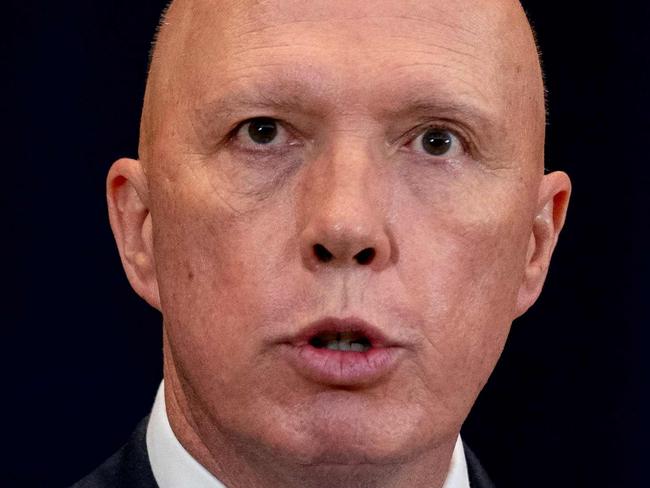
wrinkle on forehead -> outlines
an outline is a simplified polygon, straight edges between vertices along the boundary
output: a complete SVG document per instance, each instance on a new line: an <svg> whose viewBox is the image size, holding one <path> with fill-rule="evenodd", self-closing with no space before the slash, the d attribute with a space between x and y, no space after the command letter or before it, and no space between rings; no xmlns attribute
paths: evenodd
<svg viewBox="0 0 650 488"><path fill-rule="evenodd" d="M222 58L241 60L243 54L250 55L252 49L257 49L259 54L284 48L274 41L273 33L280 29L303 28L311 23L317 24L319 32L345 24L350 26L363 25L364 29L345 29L351 36L358 35L359 45L369 33L381 44L413 42L413 51L423 48L423 54L444 50L461 60L449 69L466 72L464 79L459 76L461 84L468 80L479 94L487 78L496 72L503 79L492 83L506 93L501 101L504 112L524 115L530 120L526 136L536 138L543 160L543 137L545 121L544 91L541 70L533 34L519 1L511 0L490 1L464 0L451 4L443 1L425 2L404 0L362 1L340 1L340 7L333 11L331 2L284 0L280 9L278 1L174 0L161 27L157 45L153 55L143 114L141 134L141 158L146 159L147 150L154 143L155 135L159 133L160 115L166 105L178 103L178 98L198 90L187 81L194 78L182 68L196 52L209 59ZM382 27L393 20L402 22L409 28L402 32L384 32ZM251 38L269 41L252 48ZM185 83L182 93L177 87ZM402 74L398 66L396 76Z"/></svg>

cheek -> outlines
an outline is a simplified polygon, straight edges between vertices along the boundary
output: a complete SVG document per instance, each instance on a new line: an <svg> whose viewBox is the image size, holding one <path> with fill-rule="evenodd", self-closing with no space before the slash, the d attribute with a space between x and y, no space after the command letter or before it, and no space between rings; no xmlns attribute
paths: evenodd
<svg viewBox="0 0 650 488"><path fill-rule="evenodd" d="M416 357L429 364L416 363L415 368L426 373L432 391L445 389L447 398L463 411L468 409L492 370L501 352L514 316L517 293L523 276L530 224L527 209L521 207L512 188L501 188L494 192L486 191L476 192L482 199L467 198L467 193L442 192L427 201L427 211L417 207L419 225L410 227L398 234L405 236L401 243L404 281L408 281L410 308L422 311L422 328L428 338L422 342L423 352ZM460 396L456 390L462 384L466 394Z"/></svg>
<svg viewBox="0 0 650 488"><path fill-rule="evenodd" d="M407 267L415 263L423 270L421 277L430 277L437 293L451 300L455 298L462 301L473 300L480 304L484 299L500 297L507 301L512 297L523 276L526 253L532 224L533 202L525 200L522 196L532 193L515 178L486 175L475 172L451 177L446 175L428 183L426 190L422 190L422 181L427 182L427 178L421 178L419 187L401 192L404 196L400 201L400 213L406 216L402 221L409 225L396 234L404 237L400 245L411 254L404 257L402 265ZM455 295L443 291L451 288L464 291ZM427 263L423 268L422 261Z"/></svg>
<svg viewBox="0 0 650 488"><path fill-rule="evenodd" d="M297 309L302 301L301 293L286 285L289 248L297 247L290 238L294 233L290 208L275 201L267 203L240 197L219 182L211 183L208 178L194 179L186 176L161 187L161 193L155 196L158 203L154 210L155 248L158 279L166 332L174 351L175 360L185 373L192 376L195 384L202 384L209 389L217 387L223 391L235 391L238 384L254 384L268 374L268 364L259 361L260 345L264 337L266 325L277 323L289 315L289 311Z"/></svg>

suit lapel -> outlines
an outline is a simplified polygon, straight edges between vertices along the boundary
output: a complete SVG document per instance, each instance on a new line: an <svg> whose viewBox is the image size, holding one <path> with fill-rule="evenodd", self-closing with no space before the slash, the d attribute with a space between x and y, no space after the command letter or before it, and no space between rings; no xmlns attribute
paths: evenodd
<svg viewBox="0 0 650 488"><path fill-rule="evenodd" d="M471 488L495 488L495 486L492 482L476 456L465 443L464 446L465 455L467 463L469 479Z"/></svg>
<svg viewBox="0 0 650 488"><path fill-rule="evenodd" d="M147 416L140 422L127 443L116 453L92 473L71 487L73 488L158 488L150 464L146 444L146 431L149 417Z"/></svg>

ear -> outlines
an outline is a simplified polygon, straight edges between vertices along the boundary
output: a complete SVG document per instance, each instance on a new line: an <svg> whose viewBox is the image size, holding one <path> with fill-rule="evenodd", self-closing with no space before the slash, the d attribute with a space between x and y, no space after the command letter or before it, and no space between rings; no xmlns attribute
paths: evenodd
<svg viewBox="0 0 650 488"><path fill-rule="evenodd" d="M571 183L568 175L562 172L555 172L543 176L539 189L537 209L533 224L528 247L524 277L518 293L516 312L517 317L523 314L535 303L541 292L558 238L564 224L571 192Z"/></svg>
<svg viewBox="0 0 650 488"><path fill-rule="evenodd" d="M135 292L156 309L160 310L160 301L155 266L151 215L149 211L147 178L140 161L129 159L120 159L112 165L108 175L106 188L110 223L118 248L121 260L128 279Z"/></svg>

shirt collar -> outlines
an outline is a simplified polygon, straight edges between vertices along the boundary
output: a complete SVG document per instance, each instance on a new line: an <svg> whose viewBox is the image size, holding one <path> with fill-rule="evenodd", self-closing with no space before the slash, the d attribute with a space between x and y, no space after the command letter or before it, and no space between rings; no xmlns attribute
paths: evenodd
<svg viewBox="0 0 650 488"><path fill-rule="evenodd" d="M226 488L221 482L189 454L177 439L170 425L166 410L164 394L164 382L161 382L151 413L146 434L146 443L151 467L156 481L160 488L176 488L190 486L194 488ZM462 441L459 435L453 453L447 478L442 488L470 488L466 460Z"/></svg>
<svg viewBox="0 0 650 488"><path fill-rule="evenodd" d="M160 488L178 488L182 487L203 488L226 488L221 482L189 454L176 437L169 423L165 404L164 389L164 382L161 382L155 400L147 427L146 438L147 449L151 466L156 482Z"/></svg>

